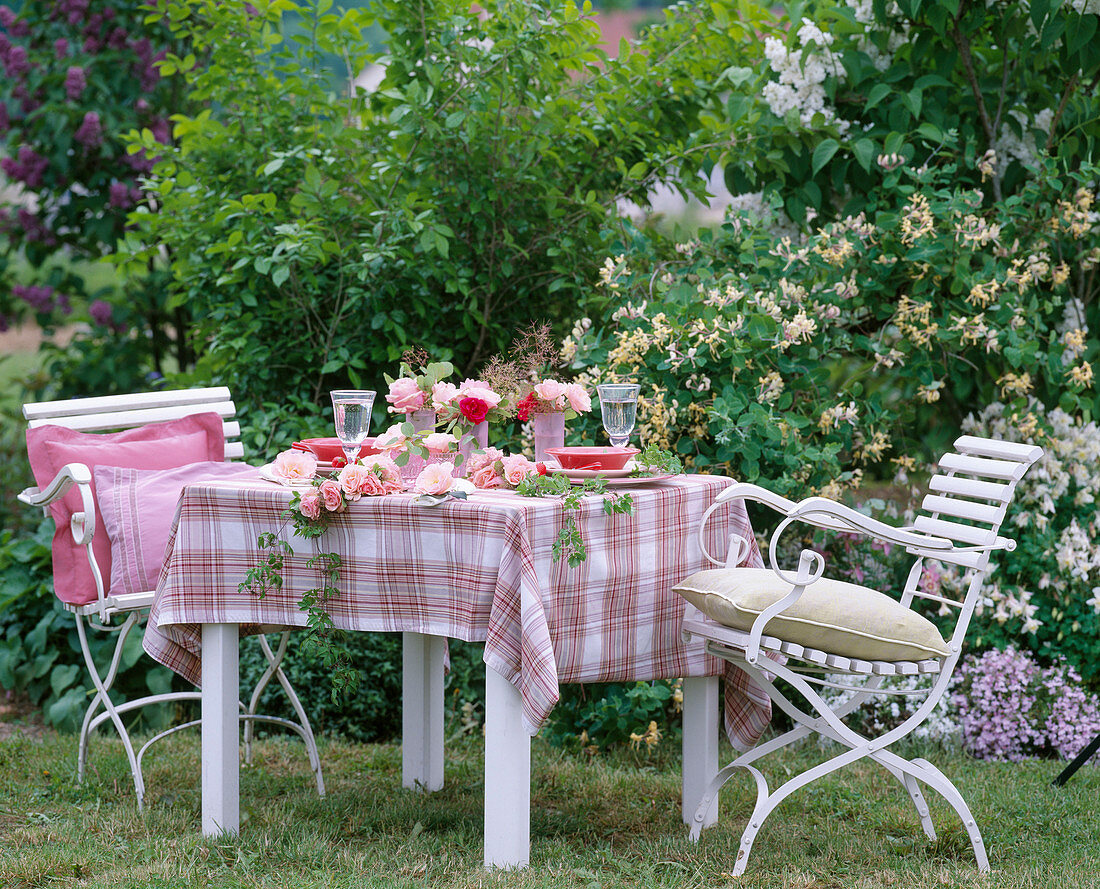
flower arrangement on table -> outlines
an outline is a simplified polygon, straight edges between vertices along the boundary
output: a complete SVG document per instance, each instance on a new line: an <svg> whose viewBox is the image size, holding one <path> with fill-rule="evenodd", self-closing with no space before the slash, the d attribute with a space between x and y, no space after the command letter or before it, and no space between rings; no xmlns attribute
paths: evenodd
<svg viewBox="0 0 1100 889"><path fill-rule="evenodd" d="M389 388L384 400L390 403L387 409L390 413L413 413L417 411L434 409L436 388L455 372L451 362L429 362L427 353L421 349L410 349L403 355L399 370L399 376L395 378L384 375Z"/></svg>
<svg viewBox="0 0 1100 889"><path fill-rule="evenodd" d="M557 380L547 378L538 383L524 385L522 397L516 399L516 417L521 422L526 422L534 415L561 412L567 420L575 419L579 414L589 412L592 408L591 396L584 387L576 383L563 383Z"/></svg>

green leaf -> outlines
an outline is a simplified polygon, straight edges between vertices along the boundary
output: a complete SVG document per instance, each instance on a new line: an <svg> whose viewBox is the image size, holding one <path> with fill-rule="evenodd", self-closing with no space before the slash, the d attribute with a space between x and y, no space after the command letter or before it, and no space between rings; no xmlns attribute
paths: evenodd
<svg viewBox="0 0 1100 889"><path fill-rule="evenodd" d="M892 88L889 84L883 83L877 83L869 92L867 101L864 107L864 112L871 110L888 95L892 92Z"/></svg>
<svg viewBox="0 0 1100 889"><path fill-rule="evenodd" d="M855 158L865 172L870 172L872 163L874 158L875 145L869 138L864 138L857 141L852 147L852 152Z"/></svg>
<svg viewBox="0 0 1100 889"><path fill-rule="evenodd" d="M820 142L814 150L812 158L812 169L814 176L829 162L836 153L840 146L836 140L830 138Z"/></svg>

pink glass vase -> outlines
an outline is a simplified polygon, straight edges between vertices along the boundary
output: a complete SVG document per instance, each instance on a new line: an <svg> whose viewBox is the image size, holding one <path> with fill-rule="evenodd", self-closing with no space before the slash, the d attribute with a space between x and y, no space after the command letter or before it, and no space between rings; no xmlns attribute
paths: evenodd
<svg viewBox="0 0 1100 889"><path fill-rule="evenodd" d="M555 411L556 412L537 413L533 414L531 419L534 442L535 461L544 461L551 458L546 452L547 448L563 447L564 443L565 417L563 412Z"/></svg>
<svg viewBox="0 0 1100 889"><path fill-rule="evenodd" d="M459 452L462 456L462 460L456 467L455 475L463 477L466 473L466 465L471 454L476 450L482 450L487 447L488 431L488 425L486 421L482 421L471 428L460 437L458 448Z"/></svg>
<svg viewBox="0 0 1100 889"><path fill-rule="evenodd" d="M407 422L411 423L415 431L417 432L434 430L437 420L437 416L435 410L425 409L421 410L406 412L405 417Z"/></svg>

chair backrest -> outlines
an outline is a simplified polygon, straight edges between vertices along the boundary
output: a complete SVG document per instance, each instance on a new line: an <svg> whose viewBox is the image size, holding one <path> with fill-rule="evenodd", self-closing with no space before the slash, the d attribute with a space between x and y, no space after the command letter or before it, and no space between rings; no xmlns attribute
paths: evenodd
<svg viewBox="0 0 1100 889"><path fill-rule="evenodd" d="M939 471L929 481L929 493L922 502L923 513L916 517L912 527L922 532L951 540L961 547L985 547L995 544L1017 485L1031 467L1043 454L1042 447L963 435L955 441L955 451L944 455L938 462ZM923 591L920 586L919 561L906 587L904 601L917 597L960 608L977 590L989 564L989 552L964 551L950 554L919 553L970 570L972 582L967 596L961 601Z"/></svg>
<svg viewBox="0 0 1100 889"><path fill-rule="evenodd" d="M80 431L122 430L211 411L221 416L226 440L225 457L229 460L243 458L243 446L239 440L240 426L235 417L235 408L228 387L212 387L64 400L25 404L22 411L30 429L51 423Z"/></svg>

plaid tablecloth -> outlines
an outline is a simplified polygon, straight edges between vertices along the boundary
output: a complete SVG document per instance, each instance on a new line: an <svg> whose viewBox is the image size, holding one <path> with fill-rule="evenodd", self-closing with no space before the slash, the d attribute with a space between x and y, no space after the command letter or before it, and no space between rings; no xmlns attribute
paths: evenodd
<svg viewBox="0 0 1100 889"><path fill-rule="evenodd" d="M292 492L260 479L189 486L184 491L144 641L147 653L198 685L200 678L201 623L237 623L250 633L262 625L304 625L307 619L297 604L303 591L317 586L318 574L304 563L319 550L337 552L342 558L338 596L327 605L336 626L359 631L411 631L485 643L484 662L509 680L522 694L525 728L534 735L558 700L560 683L625 681L726 674L726 729L736 747L753 745L770 718L770 703L742 672L704 653L698 641L686 646L679 631L685 603L670 587L706 564L696 539L700 517L730 479L699 475L618 490L633 497L633 515L605 515L600 497L587 496L576 520L587 547L587 559L575 569L552 559L551 547L564 525L563 507L557 498L524 498L510 492L476 492L466 502L451 500L435 507L416 505L412 494L360 499L316 541L293 538L290 524L282 517ZM283 587L261 597L237 591L248 570L259 564L258 534L276 530L296 551L285 559ZM731 532L754 540L742 503L718 511L708 526L708 550L723 554ZM754 542L747 565L761 565Z"/></svg>

